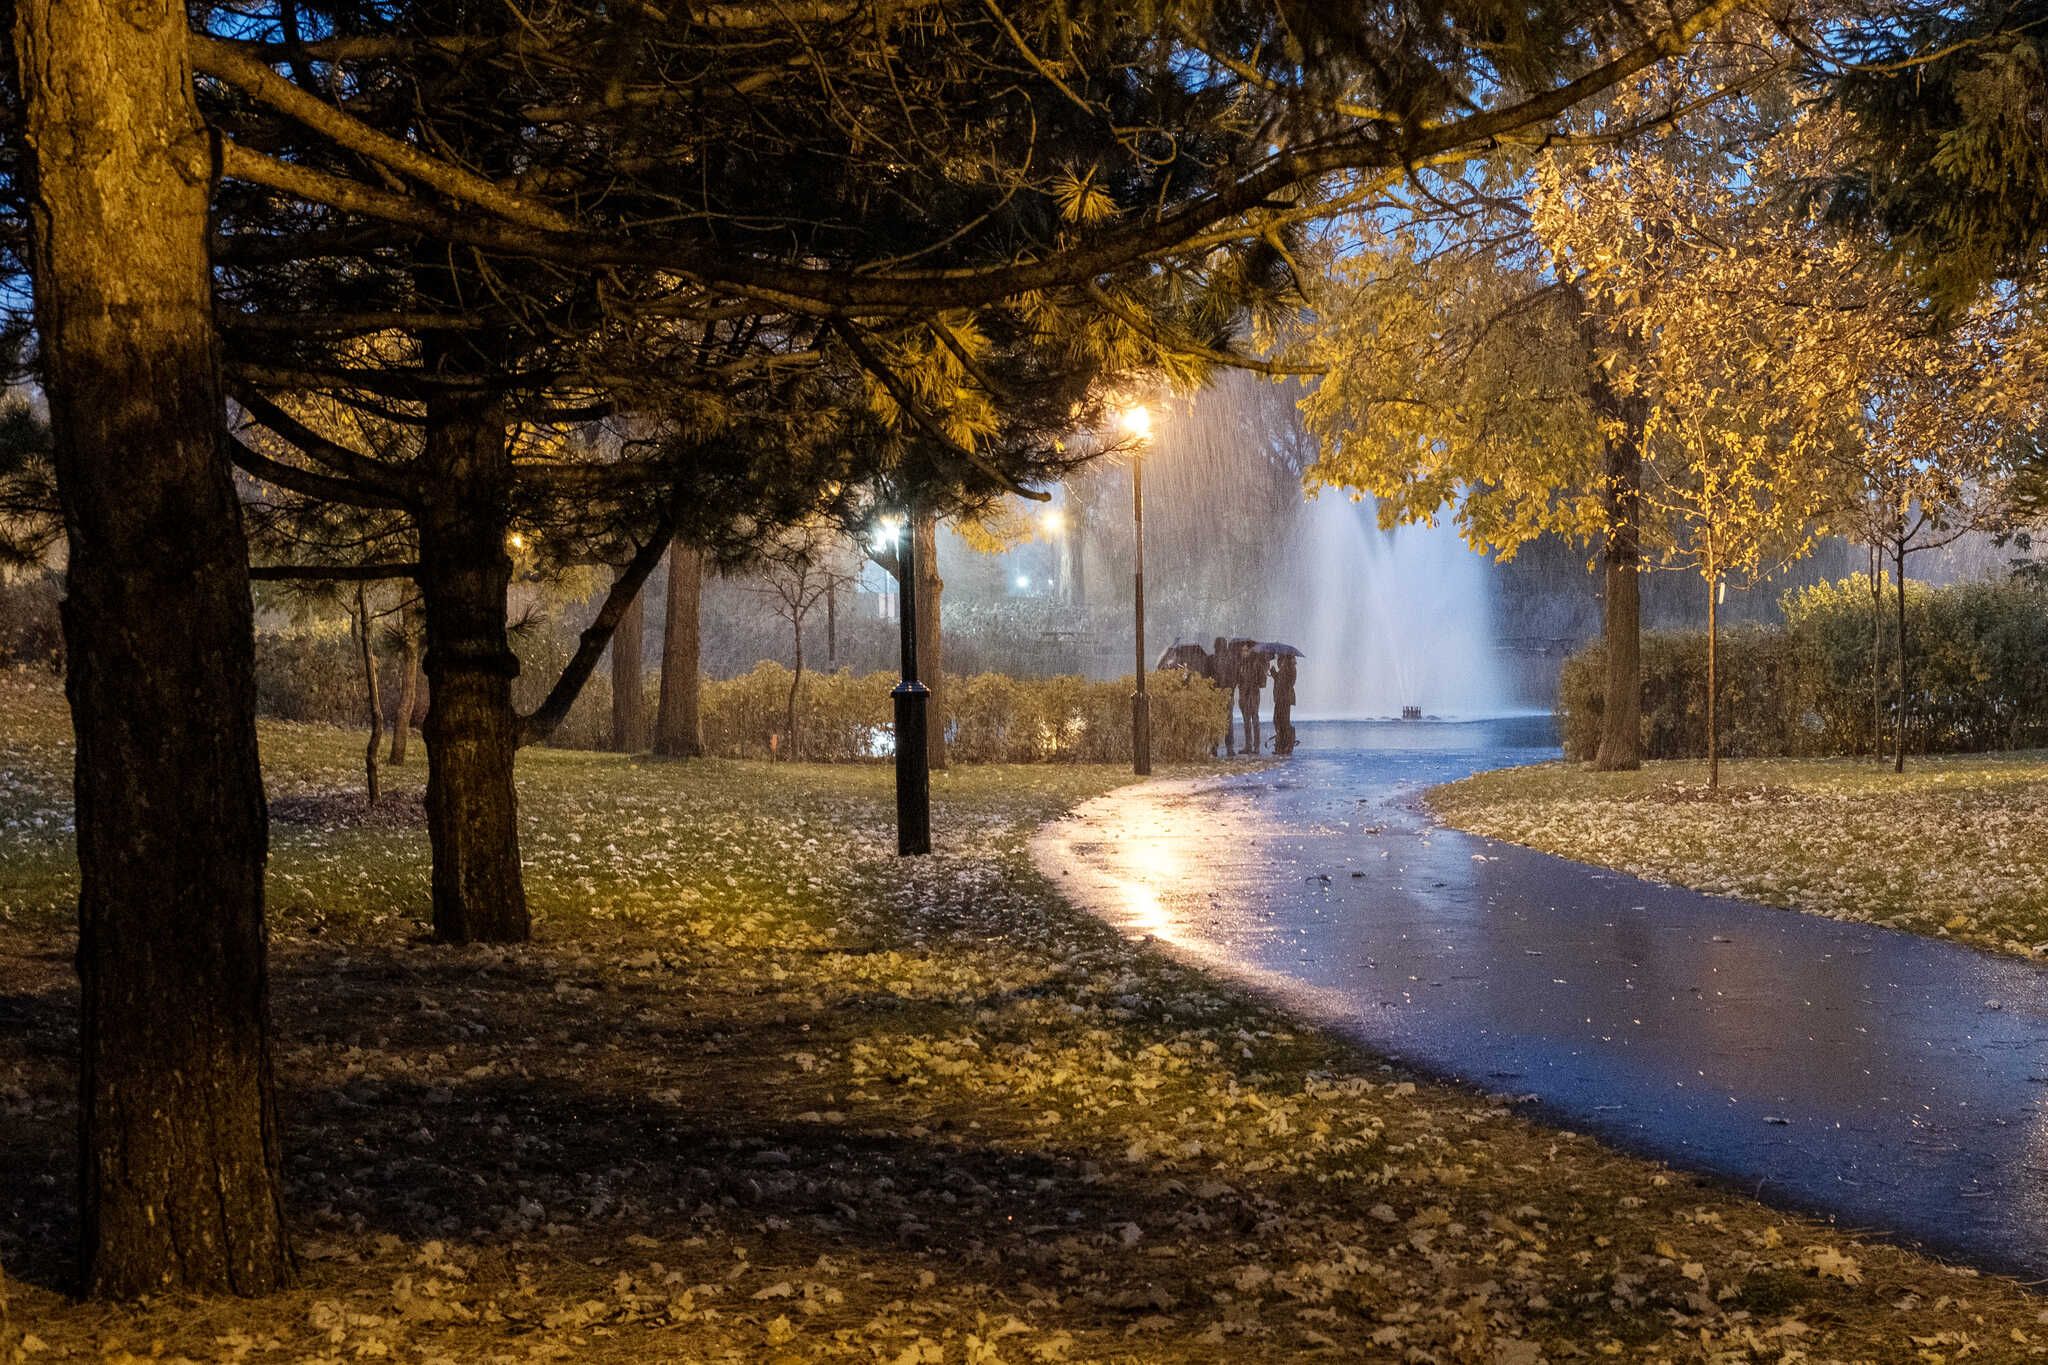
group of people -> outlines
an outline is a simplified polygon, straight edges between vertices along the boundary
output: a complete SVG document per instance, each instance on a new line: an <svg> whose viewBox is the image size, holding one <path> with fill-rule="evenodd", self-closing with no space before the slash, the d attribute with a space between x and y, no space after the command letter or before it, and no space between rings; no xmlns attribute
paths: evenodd
<svg viewBox="0 0 2048 1365"><path fill-rule="evenodd" d="M1261 694L1270 680L1274 688L1272 752L1285 756L1293 751L1296 741L1291 713L1295 700L1298 651L1289 646L1262 643L1251 639L1216 637L1209 651L1196 644L1177 644L1168 650L1161 666L1183 668L1192 676L1204 677L1225 691L1235 693L1236 713L1227 708L1221 746L1224 756L1233 756L1239 751L1237 718L1242 717L1243 752L1251 755L1265 751L1260 715Z"/></svg>

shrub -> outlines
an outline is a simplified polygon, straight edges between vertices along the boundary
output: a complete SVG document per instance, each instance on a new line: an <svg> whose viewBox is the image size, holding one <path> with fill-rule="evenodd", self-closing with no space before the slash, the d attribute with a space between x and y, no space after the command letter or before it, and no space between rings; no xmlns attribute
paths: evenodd
<svg viewBox="0 0 2048 1365"><path fill-rule="evenodd" d="M1130 759L1130 678L1097 683L1073 676L1025 680L987 673L948 680L942 693L951 757L960 762L1109 762ZM880 758L891 752L893 674L807 673L799 696L796 757L812 761L838 762ZM719 756L761 758L770 754L770 736L783 734L791 671L779 663L765 662L738 678L704 683L702 713L706 752ZM1162 761L1185 761L1207 756L1222 736L1227 695L1204 680L1188 680L1180 672L1161 672L1151 682L1154 756Z"/></svg>
<svg viewBox="0 0 2048 1365"><path fill-rule="evenodd" d="M1719 649L1721 728L1725 753L1731 756L1811 756L1869 752L1874 744L1889 745L1896 697L1897 639L1896 602L1887 587L1874 630L1868 581L1853 577L1786 594L1783 626L1752 626L1724 632ZM1907 630L1911 692L1906 745L1913 752L1963 752L2048 745L2048 590L2020 579L1937 587L1907 583ZM1689 632L1647 632L1643 639L1643 742L1648 758L1702 757L1705 750L1705 634ZM1560 723L1567 757L1586 759L1596 750L1604 701L1604 650L1596 643L1567 659L1559 684ZM1874 696L1872 666L1874 652L1880 671Z"/></svg>
<svg viewBox="0 0 2048 1365"><path fill-rule="evenodd" d="M64 648L59 605L63 595L63 575L43 569L0 578L0 666L46 669L57 674L63 672Z"/></svg>

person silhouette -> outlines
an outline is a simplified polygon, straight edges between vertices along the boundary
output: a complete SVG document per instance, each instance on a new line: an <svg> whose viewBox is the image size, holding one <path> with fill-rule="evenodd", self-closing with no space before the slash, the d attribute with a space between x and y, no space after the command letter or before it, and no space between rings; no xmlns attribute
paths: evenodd
<svg viewBox="0 0 2048 1365"><path fill-rule="evenodd" d="M1226 695L1225 728L1222 743L1223 755L1228 758L1235 755L1235 728L1232 702L1236 689L1236 655L1233 643L1220 636L1215 637L1210 657L1210 679Z"/></svg>
<svg viewBox="0 0 2048 1365"><path fill-rule="evenodd" d="M1232 640L1238 701L1242 718L1245 753L1255 755L1261 752L1263 743L1259 717L1260 695L1267 680L1270 660L1257 650L1255 641L1248 639Z"/></svg>
<svg viewBox="0 0 2048 1365"><path fill-rule="evenodd" d="M1291 717L1291 711L1296 699L1297 659L1293 654L1283 654L1275 661L1273 673L1274 691L1274 752L1281 755L1291 754L1295 747L1295 732Z"/></svg>

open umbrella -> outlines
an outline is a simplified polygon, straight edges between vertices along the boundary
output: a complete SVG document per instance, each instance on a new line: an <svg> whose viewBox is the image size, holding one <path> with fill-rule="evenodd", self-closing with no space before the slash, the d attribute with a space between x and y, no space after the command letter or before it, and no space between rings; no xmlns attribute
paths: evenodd
<svg viewBox="0 0 2048 1365"><path fill-rule="evenodd" d="M1158 670L1174 668L1186 668L1193 672L1207 674L1208 652L1201 645L1176 642L1163 651L1154 667Z"/></svg>
<svg viewBox="0 0 2048 1365"><path fill-rule="evenodd" d="M1278 642L1260 642L1253 645L1256 652L1276 657L1285 656L1306 657L1304 651L1290 644Z"/></svg>

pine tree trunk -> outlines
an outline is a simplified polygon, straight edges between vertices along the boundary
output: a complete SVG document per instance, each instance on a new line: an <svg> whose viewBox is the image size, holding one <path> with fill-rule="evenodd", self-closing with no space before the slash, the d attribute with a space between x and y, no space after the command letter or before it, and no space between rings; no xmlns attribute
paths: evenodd
<svg viewBox="0 0 2048 1365"><path fill-rule="evenodd" d="M947 767L945 698L947 690L942 666L941 595L944 586L937 567L937 518L921 512L914 521L916 576L915 624L920 677L929 692L927 746L928 768L937 771Z"/></svg>
<svg viewBox="0 0 2048 1365"><path fill-rule="evenodd" d="M382 740L382 710L377 661L371 642L372 619L364 586L358 583L355 595L354 616L357 629L360 659L364 675L366 708L369 725L369 736L365 752L366 788L368 803L373 806L381 799L378 758Z"/></svg>
<svg viewBox="0 0 2048 1365"><path fill-rule="evenodd" d="M618 623L611 643L613 698L612 732L613 748L621 753L638 753L647 748L644 697L644 614L642 596L636 592Z"/></svg>
<svg viewBox="0 0 2048 1365"><path fill-rule="evenodd" d="M699 757L703 751L700 708L700 614L703 560L701 551L679 539L671 545L664 631L659 706L653 752L666 757Z"/></svg>
<svg viewBox="0 0 2048 1365"><path fill-rule="evenodd" d="M220 447L222 419L207 253L211 144L195 113L184 7L161 0L19 0L12 37L27 149L37 332L69 548L64 623L75 747L75 825L79 870L81 1272L87 1293L125 1297L169 1289L264 1294L289 1280L268 1027L264 885L267 827L255 732L251 601L240 512Z"/></svg>
<svg viewBox="0 0 2048 1365"><path fill-rule="evenodd" d="M403 766L406 761L410 731L414 723L414 714L419 702L420 670L420 646L418 634L408 624L404 631L399 676L399 694L387 763L391 766Z"/></svg>
<svg viewBox="0 0 2048 1365"><path fill-rule="evenodd" d="M426 618L425 672L431 696L424 734L428 755L426 802L433 861L432 888L434 935L443 942L520 942L531 933L520 862L513 763L519 735L510 689L520 667L507 639L506 616L511 563L506 547L511 460L502 416L495 404L457 404L443 400L430 411L424 456L437 497L422 508L419 525L421 582Z"/></svg>

